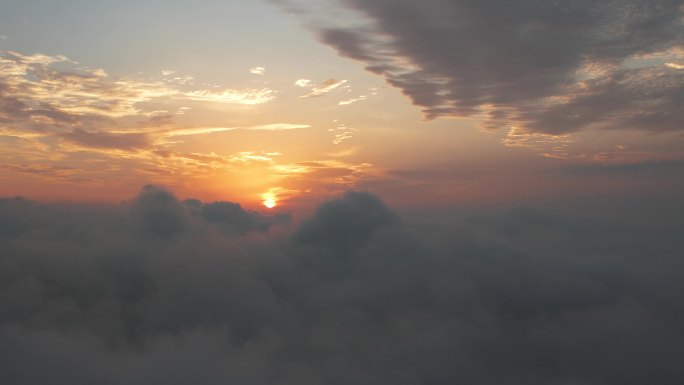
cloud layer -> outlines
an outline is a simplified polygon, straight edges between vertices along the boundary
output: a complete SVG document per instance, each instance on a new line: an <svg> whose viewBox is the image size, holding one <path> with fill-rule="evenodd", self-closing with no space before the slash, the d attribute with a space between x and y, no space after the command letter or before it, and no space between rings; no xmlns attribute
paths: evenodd
<svg viewBox="0 0 684 385"><path fill-rule="evenodd" d="M389 84L402 90L430 119L442 116L477 116L483 118L487 127L518 126L533 132L560 134L592 127L607 128L635 128L652 131L680 130L684 117L679 106L684 104L684 53L683 9L680 1L662 0L645 2L636 0L542 2L533 0L499 1L437 0L417 2L408 0L391 1L331 0L325 2L326 7L303 0L277 0L290 10L303 15L317 32L322 42L336 49L341 55L361 62L367 70L384 77ZM335 18L330 20L331 9L335 10Z"/></svg>
<svg viewBox="0 0 684 385"><path fill-rule="evenodd" d="M680 357L684 353L683 310L681 302L684 244L675 235L681 233L680 208L667 210L657 205L612 214L585 207L588 218L560 216L540 209L524 208L493 214L399 216L374 195L353 192L325 203L298 226L288 225L288 218L251 213L230 202L180 201L169 191L148 185L132 203L114 207L39 204L18 198L0 199L0 382L10 384L122 384L187 384L411 384L680 384L684 378Z"/></svg>

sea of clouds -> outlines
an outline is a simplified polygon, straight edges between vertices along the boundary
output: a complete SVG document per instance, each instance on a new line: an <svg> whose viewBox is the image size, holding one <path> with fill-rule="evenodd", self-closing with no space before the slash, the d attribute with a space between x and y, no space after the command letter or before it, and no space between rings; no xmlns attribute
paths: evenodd
<svg viewBox="0 0 684 385"><path fill-rule="evenodd" d="M133 201L113 206L34 202L19 198L0 199L0 383L9 385L30 384L273 384L277 385L354 384L559 384L680 384L684 382L684 301L684 250L682 210L656 204L624 210L602 210L601 202L562 212L530 207L427 213L398 214L371 193L351 192L321 205L310 217L296 220L285 214L266 215L248 211L235 203L180 200L164 188L147 185Z"/></svg>

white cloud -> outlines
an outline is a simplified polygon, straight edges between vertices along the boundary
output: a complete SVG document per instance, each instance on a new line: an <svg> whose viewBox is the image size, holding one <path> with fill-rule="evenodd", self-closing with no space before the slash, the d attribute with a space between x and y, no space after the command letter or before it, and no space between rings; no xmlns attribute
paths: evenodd
<svg viewBox="0 0 684 385"><path fill-rule="evenodd" d="M319 85L312 85L308 83L310 85L303 86L299 86L309 88L312 90L308 94L300 96L303 98L314 97L323 95L328 93L346 83L347 83L347 80L328 79Z"/></svg>
<svg viewBox="0 0 684 385"><path fill-rule="evenodd" d="M264 67L254 67L249 70L249 71L251 74L260 75L264 75L266 70L266 68Z"/></svg>
<svg viewBox="0 0 684 385"><path fill-rule="evenodd" d="M243 129L252 130L260 130L273 131L292 130L297 129L308 128L312 126L305 124L301 124L279 123L274 124L269 124L246 127Z"/></svg>
<svg viewBox="0 0 684 385"><path fill-rule="evenodd" d="M146 134L163 138L182 136L199 135L239 130L256 131L284 131L293 130L312 127L307 124L277 123L267 124L251 126L219 127L198 127L176 128L168 130L156 131L141 131L140 134ZM117 134L131 134L131 131L110 131L110 133Z"/></svg>
<svg viewBox="0 0 684 385"><path fill-rule="evenodd" d="M275 99L276 91L266 88L262 88L260 89L250 89L238 90L234 89L214 90L203 90L188 92L182 95L191 100L211 102L232 104L255 105L267 103Z"/></svg>
<svg viewBox="0 0 684 385"><path fill-rule="evenodd" d="M313 84L311 80L307 79L298 79L294 84L297 86L304 88L308 88L312 87Z"/></svg>
<svg viewBox="0 0 684 385"><path fill-rule="evenodd" d="M334 127L327 130L334 134L333 144L337 145L353 137L353 133L358 131L357 129L349 127L342 123L340 123L336 120L332 122L338 124Z"/></svg>
<svg viewBox="0 0 684 385"><path fill-rule="evenodd" d="M0 83L5 85L0 96L9 97L18 102L8 106L5 112L10 120L25 121L36 119L47 122L72 124L89 119L114 118L142 115L158 109L147 111L143 103L150 102L172 103L183 100L232 104L254 105L266 103L275 99L275 91L267 88L249 89L233 89L229 88L184 90L189 87L192 77L184 76L162 81L150 81L126 78L115 78L102 69L90 69L79 66L74 62L63 56L53 56L41 54L24 55L20 53L8 51L0 51ZM175 72L171 70L162 70L163 76L171 76Z"/></svg>
<svg viewBox="0 0 684 385"><path fill-rule="evenodd" d="M359 101L364 100L367 98L365 95L360 95L359 97L341 101L337 104L341 106L345 105L349 105L355 103Z"/></svg>
<svg viewBox="0 0 684 385"><path fill-rule="evenodd" d="M178 128L164 131L160 132L160 137L172 137L181 136L198 135L214 133L221 132L232 131L238 129L237 127L194 127L192 128Z"/></svg>

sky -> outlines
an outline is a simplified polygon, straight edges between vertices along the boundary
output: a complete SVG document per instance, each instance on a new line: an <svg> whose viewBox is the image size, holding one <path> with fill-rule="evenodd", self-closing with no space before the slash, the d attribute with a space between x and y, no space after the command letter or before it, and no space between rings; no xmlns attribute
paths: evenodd
<svg viewBox="0 0 684 385"><path fill-rule="evenodd" d="M681 302L684 244L684 2L667 0L508 0L137 0L0 0L0 384L385 384L620 385L684 383L684 307Z"/></svg>
<svg viewBox="0 0 684 385"><path fill-rule="evenodd" d="M451 206L623 192L635 194L681 188L682 152L682 12L679 2L612 2L559 4L430 1L419 4L405 1L201 1L118 1L4 1L1 18L2 88L0 195L51 201L115 202L131 197L145 184L164 185L189 198L238 200L255 209L269 192L282 204L303 208L351 188L378 193L393 204Z"/></svg>

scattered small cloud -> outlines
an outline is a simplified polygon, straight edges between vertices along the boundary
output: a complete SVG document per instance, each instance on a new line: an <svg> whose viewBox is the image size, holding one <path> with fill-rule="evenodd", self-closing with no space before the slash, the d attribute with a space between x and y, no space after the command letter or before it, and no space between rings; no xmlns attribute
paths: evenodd
<svg viewBox="0 0 684 385"><path fill-rule="evenodd" d="M501 142L508 147L518 147L530 149L536 151L542 156L552 158L565 158L569 157L568 146L576 141L571 135L567 134L559 135L555 135L536 132L530 132L520 127L512 127L508 132L506 136Z"/></svg>
<svg viewBox="0 0 684 385"><path fill-rule="evenodd" d="M333 121L333 123L336 126L327 130L334 134L333 144L337 145L353 137L353 133L357 132L358 130L354 128L349 127L342 123L337 120Z"/></svg>
<svg viewBox="0 0 684 385"><path fill-rule="evenodd" d="M251 74L258 75L264 75L266 71L266 68L264 67L254 67L249 70L249 71Z"/></svg>
<svg viewBox="0 0 684 385"><path fill-rule="evenodd" d="M233 89L213 90L203 90L188 92L183 94L187 99L196 101L232 104L255 105L267 103L275 99L276 91L266 88L259 89L253 89L237 90Z"/></svg>
<svg viewBox="0 0 684 385"><path fill-rule="evenodd" d="M325 81L319 85L316 85L307 79L300 79L295 82L297 86L310 89L310 92L299 97L306 98L320 96L324 95L345 84L348 80L337 80L332 78Z"/></svg>
<svg viewBox="0 0 684 385"><path fill-rule="evenodd" d="M347 105L349 105L366 99L368 98L364 95L363 95L358 96L358 97L345 100L338 102L338 105L342 106Z"/></svg>
<svg viewBox="0 0 684 385"><path fill-rule="evenodd" d="M350 147L346 148L327 154L327 156L334 158L343 158L352 156L358 153L359 149L359 147L354 146L356 147Z"/></svg>
<svg viewBox="0 0 684 385"><path fill-rule="evenodd" d="M340 106L344 106L368 99L369 97L377 95L379 91L376 87L372 87L368 89L366 94L363 94L356 97L340 101L338 104ZM352 92L350 88L347 91Z"/></svg>
<svg viewBox="0 0 684 385"><path fill-rule="evenodd" d="M310 88L313 84L311 80L307 79L298 79L294 84L299 87L306 88Z"/></svg>
<svg viewBox="0 0 684 385"><path fill-rule="evenodd" d="M181 136L200 135L223 132L232 131L240 128L238 127L191 127L187 128L176 128L154 132L150 133L161 137L174 137Z"/></svg>
<svg viewBox="0 0 684 385"><path fill-rule="evenodd" d="M287 131L312 127L307 124L277 123L272 123L270 124L266 124L251 126L219 127L201 127L179 128L153 132L149 132L149 134L154 134L162 136L181 136L206 134L238 130L261 131Z"/></svg>
<svg viewBox="0 0 684 385"><path fill-rule="evenodd" d="M257 130L276 131L291 130L307 128L312 127L307 124L302 124L280 123L275 123L273 124L269 124L246 127L244 129L251 130Z"/></svg>
<svg viewBox="0 0 684 385"><path fill-rule="evenodd" d="M270 164L272 164L274 160L274 155L262 154L258 154L254 152L250 151L246 151L233 155L228 158L231 162L243 163L264 162Z"/></svg>

